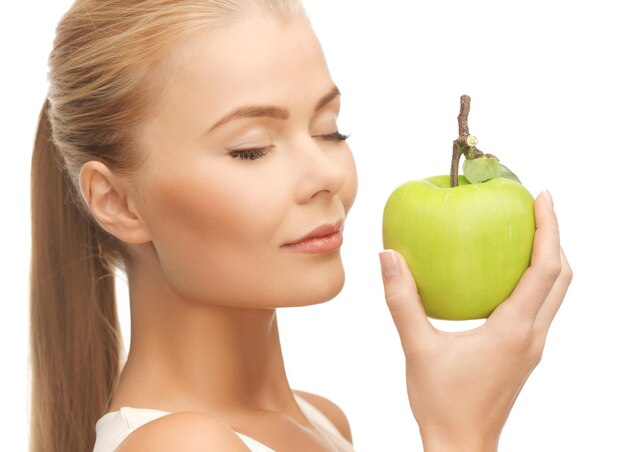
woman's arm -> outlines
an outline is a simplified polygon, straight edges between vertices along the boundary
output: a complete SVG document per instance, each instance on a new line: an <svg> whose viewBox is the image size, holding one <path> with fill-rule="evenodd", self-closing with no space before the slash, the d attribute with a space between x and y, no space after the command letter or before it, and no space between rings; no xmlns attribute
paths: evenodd
<svg viewBox="0 0 626 452"><path fill-rule="evenodd" d="M531 265L524 274L511 296L494 311L485 324L474 330L457 333L442 332L434 328L425 314L413 279L405 261L398 253L391 251L381 253L386 300L399 333L406 360L407 386L411 408L418 423L426 451L496 451L501 431L512 407L527 378L540 361L549 327L564 298L572 277L572 271L560 247L559 230L550 195L544 192L535 201L536 230Z"/></svg>

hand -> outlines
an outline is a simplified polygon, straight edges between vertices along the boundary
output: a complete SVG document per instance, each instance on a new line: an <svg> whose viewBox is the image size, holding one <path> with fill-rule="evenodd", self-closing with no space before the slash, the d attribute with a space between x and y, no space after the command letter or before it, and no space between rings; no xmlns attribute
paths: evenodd
<svg viewBox="0 0 626 452"><path fill-rule="evenodd" d="M409 402L420 429L425 451L496 451L501 431L517 396L529 375L540 361L549 327L563 300L572 277L572 271L560 247L559 230L550 195L545 191L535 201L536 229L531 264L508 299L497 308L482 326L470 331L454 333L440 331L433 327L425 313L408 266L400 254L389 250L380 254L386 300L399 334L406 360L406 373Z"/></svg>

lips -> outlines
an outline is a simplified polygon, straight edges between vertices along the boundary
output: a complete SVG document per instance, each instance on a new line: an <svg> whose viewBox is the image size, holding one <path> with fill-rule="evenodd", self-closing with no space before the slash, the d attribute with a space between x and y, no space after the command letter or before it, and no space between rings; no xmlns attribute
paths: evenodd
<svg viewBox="0 0 626 452"><path fill-rule="evenodd" d="M342 231L344 226L344 220L342 219L332 224L324 224L314 229L304 236L292 242L287 243L281 246L291 246L296 245L300 243L306 242L313 239L326 237Z"/></svg>

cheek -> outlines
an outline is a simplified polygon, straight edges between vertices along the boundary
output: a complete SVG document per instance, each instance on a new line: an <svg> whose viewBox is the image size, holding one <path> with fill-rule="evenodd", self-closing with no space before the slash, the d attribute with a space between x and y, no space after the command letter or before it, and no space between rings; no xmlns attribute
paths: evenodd
<svg viewBox="0 0 626 452"><path fill-rule="evenodd" d="M151 196L145 217L163 276L171 288L185 298L216 302L224 297L230 298L234 287L241 287L242 275L252 282L261 278L259 269L271 265L272 247L276 240L275 233L282 216L280 200L269 196L264 190L254 189L254 183L237 182L237 176L224 171L218 172L186 172L175 175L162 176L148 189Z"/></svg>

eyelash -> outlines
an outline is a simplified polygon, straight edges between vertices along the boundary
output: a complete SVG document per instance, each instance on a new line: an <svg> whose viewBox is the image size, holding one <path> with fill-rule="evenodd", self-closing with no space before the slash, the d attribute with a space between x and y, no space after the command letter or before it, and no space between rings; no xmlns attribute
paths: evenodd
<svg viewBox="0 0 626 452"><path fill-rule="evenodd" d="M255 160L264 157L268 152L274 148L274 145L260 148L252 148L233 151L230 152L231 157L235 158L239 158L243 160ZM325 141L344 141L348 139L350 135L345 135L337 131L332 133L318 136L317 138L320 138Z"/></svg>

